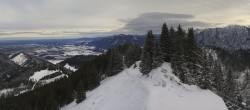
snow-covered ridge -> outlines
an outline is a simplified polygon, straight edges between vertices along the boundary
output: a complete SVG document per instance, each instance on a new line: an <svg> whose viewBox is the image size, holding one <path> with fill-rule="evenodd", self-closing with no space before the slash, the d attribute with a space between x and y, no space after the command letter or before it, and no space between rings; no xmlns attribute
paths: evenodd
<svg viewBox="0 0 250 110"><path fill-rule="evenodd" d="M34 81L32 82L37 82L38 81L44 77L55 73L60 71L58 70L50 70L47 69L39 71L35 72L32 76L30 76L29 80Z"/></svg>
<svg viewBox="0 0 250 110"><path fill-rule="evenodd" d="M196 86L192 85L188 85L180 83L179 79L172 74L171 67L169 63L165 63L160 67L152 71L148 77L141 75L143 74L139 71L139 67L133 68L133 67L126 69L120 73L115 76L107 78L101 82L101 85L92 91L87 92L87 99L77 105L74 101L60 110L227 110L224 101L218 96L212 92L208 90L203 90ZM137 61L137 66L139 63Z"/></svg>
<svg viewBox="0 0 250 110"><path fill-rule="evenodd" d="M11 60L17 64L21 66L25 66L26 61L29 59L27 57L24 53L20 53L13 58Z"/></svg>

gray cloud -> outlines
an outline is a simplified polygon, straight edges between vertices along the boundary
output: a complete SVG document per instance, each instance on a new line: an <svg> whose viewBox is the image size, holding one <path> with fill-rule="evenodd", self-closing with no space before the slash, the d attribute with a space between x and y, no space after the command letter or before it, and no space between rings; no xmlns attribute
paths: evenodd
<svg viewBox="0 0 250 110"><path fill-rule="evenodd" d="M184 28L191 27L200 28L217 26L219 22L227 25L231 23L242 25L249 25L250 21L249 22L250 17L249 12L250 8L250 4L249 0L107 0L103 1L97 0L0 0L0 38L5 37L13 37L10 35L15 35L24 37L28 34L38 34L40 37L61 34L69 36L93 36L102 34L106 35L107 33L112 34L126 33L131 34L144 34L149 28L158 33L163 22L167 22L169 26L175 26L179 24L183 25ZM175 14L177 13L186 13L184 14Z"/></svg>
<svg viewBox="0 0 250 110"><path fill-rule="evenodd" d="M195 16L190 14L178 14L172 13L154 12L150 12L148 13L143 13L139 15L135 18L129 19L123 19L119 21L126 23L125 24L122 28L121 28L113 30L114 31L107 32L104 30L93 30L88 32L74 31L67 31L47 32L10 32L4 31L0 32L0 35L15 35L30 34L34 34L43 36L57 35L76 36L84 36L86 37L111 35L116 34L122 34L120 33L127 34L145 34L146 31L152 29L155 33L159 33L161 29L161 25L165 22L167 23L169 27L171 26L176 27L180 24L185 28L193 27L196 28L202 28L214 26L218 25L220 24L215 24L199 21L192 20L196 17Z"/></svg>
<svg viewBox="0 0 250 110"><path fill-rule="evenodd" d="M196 28L202 28L214 26L218 25L219 24L214 24L201 21L195 21L191 20L195 18L195 16L194 15L188 14L181 14L169 13L155 12L152 12L148 13L144 13L135 18L127 20L123 20L124 23L125 21L125 26L119 29L113 31L113 32L122 33L142 34L151 28L154 32L159 33L161 28L161 25L165 22L170 26L176 27L180 24L181 25L185 28L193 27Z"/></svg>

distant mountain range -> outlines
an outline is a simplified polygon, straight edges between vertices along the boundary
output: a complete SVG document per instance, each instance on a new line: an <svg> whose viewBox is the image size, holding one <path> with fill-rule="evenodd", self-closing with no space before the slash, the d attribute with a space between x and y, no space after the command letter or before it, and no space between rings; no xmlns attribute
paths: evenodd
<svg viewBox="0 0 250 110"><path fill-rule="evenodd" d="M0 90L8 88L12 90L11 93L18 94L22 91L27 91L33 89L50 82L54 80L72 73L73 72L59 65L55 65L47 61L37 57L28 54L23 52L20 53L18 53L11 55L6 55L2 53L0 53Z"/></svg>
<svg viewBox="0 0 250 110"><path fill-rule="evenodd" d="M233 51L241 49L250 49L250 28L245 26L233 25L228 26L223 28L210 28L202 30L197 30L196 33L197 39L200 45L203 46L211 46L218 47L224 49L228 51Z"/></svg>
<svg viewBox="0 0 250 110"><path fill-rule="evenodd" d="M241 49L250 49L250 28L245 26L233 25L232 25L222 28L210 28L202 30L196 30L195 34L197 38L198 42L201 46L211 46L218 47L224 49L228 51L233 51ZM108 49L109 48L113 48L119 45L127 43L130 44L143 45L145 39L145 35L130 35L118 34L120 35L116 35L98 38L89 39L89 42L84 44L96 47L95 51L103 51ZM157 33L156 37L160 37Z"/></svg>

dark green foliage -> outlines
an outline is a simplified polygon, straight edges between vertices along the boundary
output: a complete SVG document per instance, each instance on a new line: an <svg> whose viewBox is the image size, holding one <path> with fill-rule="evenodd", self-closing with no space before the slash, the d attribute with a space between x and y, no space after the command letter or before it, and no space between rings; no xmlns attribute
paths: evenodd
<svg viewBox="0 0 250 110"><path fill-rule="evenodd" d="M83 101L86 97L84 87L82 81L80 80L77 86L76 95L76 103L79 103Z"/></svg>
<svg viewBox="0 0 250 110"><path fill-rule="evenodd" d="M205 52L203 55L203 68L202 72L199 76L198 86L199 86L203 89L208 89L212 90L212 87L214 79L213 77L212 70L213 69L212 66L212 62L211 55L207 55Z"/></svg>
<svg viewBox="0 0 250 110"><path fill-rule="evenodd" d="M80 68L83 63L90 62L96 58L98 56L92 55L87 55L89 56L82 55L79 55L72 57L65 60L59 63L58 65L64 66L65 65L68 63L68 64L77 67L75 68Z"/></svg>
<svg viewBox="0 0 250 110"><path fill-rule="evenodd" d="M163 62L163 56L162 51L157 40L155 40L154 48L153 53L153 59L152 68L154 69L158 67L160 67Z"/></svg>
<svg viewBox="0 0 250 110"><path fill-rule="evenodd" d="M119 52L119 51L115 49L116 50L112 50L110 56L109 55L109 60L107 70L106 72L108 76L112 76L122 71L124 66L123 63L123 57Z"/></svg>
<svg viewBox="0 0 250 110"><path fill-rule="evenodd" d="M247 68L250 68L250 52L249 48L248 50L239 50L231 52L226 51L222 49L214 47L208 47L211 48L216 51L216 52L222 63L222 64L226 66L226 68L230 68L235 71L243 71Z"/></svg>
<svg viewBox="0 0 250 110"><path fill-rule="evenodd" d="M223 75L223 71L222 71L220 63L216 62L215 63L215 67L214 65L213 73L214 81L212 82L214 82L213 86L217 92L222 92L222 93L226 91L224 91L225 81Z"/></svg>
<svg viewBox="0 0 250 110"><path fill-rule="evenodd" d="M178 71L178 75L180 79L183 83L187 83L186 80L185 75L188 73L187 62L185 58L185 43L186 45L185 38L185 32L180 25L178 26L177 35L176 45L177 49L176 57L177 61L176 62Z"/></svg>
<svg viewBox="0 0 250 110"><path fill-rule="evenodd" d="M243 85L242 90L249 89L250 89L250 72L249 68L247 68L244 73L245 73L245 76L243 80Z"/></svg>
<svg viewBox="0 0 250 110"><path fill-rule="evenodd" d="M171 40L169 36L169 31L167 26L165 22L162 27L160 38L159 43L160 41L160 45L163 55L163 60L166 62L170 62L170 45L171 41L169 40Z"/></svg>
<svg viewBox="0 0 250 110"><path fill-rule="evenodd" d="M62 78L62 79L49 84L29 92L27 92L18 96L13 97L13 96L7 98L3 100L0 100L0 105L1 103L0 109L3 110L58 110L60 106L61 106L70 102L73 101L72 94L72 90L70 82L68 78Z"/></svg>
<svg viewBox="0 0 250 110"><path fill-rule="evenodd" d="M188 35L186 44L187 48L186 47L187 51L187 57L186 59L187 63L187 67L189 71L187 75L186 76L188 85L189 84L197 84L197 80L198 81L200 76L202 72L202 51L200 47L199 47L195 37L194 34L193 28L189 28L191 29L188 29Z"/></svg>
<svg viewBox="0 0 250 110"><path fill-rule="evenodd" d="M100 83L99 84L100 80L100 77L98 73L97 72L96 68L94 64L94 62L90 62L90 63L85 64L78 70L73 74L72 75L72 81L74 81L72 87L73 85L76 90L76 85L77 85L79 80L83 80L82 81L84 85L84 88L87 90L91 90L98 86Z"/></svg>
<svg viewBox="0 0 250 110"><path fill-rule="evenodd" d="M140 70L143 74L147 74L151 71L153 67L152 68L153 60L153 53L155 38L151 29L150 31L148 31L145 41L142 54L140 66Z"/></svg>
<svg viewBox="0 0 250 110"><path fill-rule="evenodd" d="M171 26L169 35L170 37L170 48L169 46L170 50L170 62L174 57L173 56L175 55L177 50L175 49L177 48L176 45L176 39L177 41L176 36L177 36L175 31L173 27L172 28Z"/></svg>
<svg viewBox="0 0 250 110"><path fill-rule="evenodd" d="M226 92L225 90L226 94L225 92L226 96L227 96L231 98L231 99L235 99L237 94L236 92L237 92L236 86L236 82L232 72L230 69L227 74L226 83L227 87L226 85Z"/></svg>
<svg viewBox="0 0 250 110"><path fill-rule="evenodd" d="M124 62L127 67L128 67L132 66L135 62L140 60L141 52L142 49L140 49L142 48L136 45L132 45L131 47L130 45L126 52L124 58Z"/></svg>
<svg viewBox="0 0 250 110"><path fill-rule="evenodd" d="M186 83L186 78L185 76L188 72L187 64L184 56L184 48L183 46L185 33L183 29L182 29L180 25L178 26L178 30L175 32L173 28L170 29L170 33L172 41L171 46L171 51L172 49L171 53L172 57L171 55L171 66L173 70L173 73L177 76L179 77L182 82Z"/></svg>

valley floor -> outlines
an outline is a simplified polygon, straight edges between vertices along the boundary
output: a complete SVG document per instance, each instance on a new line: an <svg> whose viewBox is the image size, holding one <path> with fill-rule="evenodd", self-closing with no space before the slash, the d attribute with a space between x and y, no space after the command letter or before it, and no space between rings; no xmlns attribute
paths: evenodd
<svg viewBox="0 0 250 110"><path fill-rule="evenodd" d="M107 78L101 82L101 85L92 91L87 92L87 99L82 102L78 104L74 102L60 109L63 110L227 110L226 106L223 100L218 96L212 92L208 90L203 90L193 85L188 85L180 83L178 78L172 74L171 68L169 63L165 63L160 67L152 71L148 77L142 75L142 74L139 70L138 66L135 68L132 67L127 69L120 73L115 76ZM139 63L137 61L137 66Z"/></svg>

